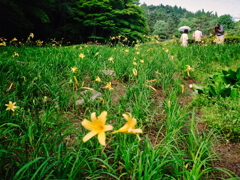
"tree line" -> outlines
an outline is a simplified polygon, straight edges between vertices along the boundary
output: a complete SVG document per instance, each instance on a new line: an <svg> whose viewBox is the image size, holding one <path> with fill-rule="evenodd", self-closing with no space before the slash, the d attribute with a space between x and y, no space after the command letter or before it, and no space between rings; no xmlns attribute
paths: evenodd
<svg viewBox="0 0 240 180"><path fill-rule="evenodd" d="M240 35L239 26L239 22L234 22L231 16L226 14L219 17L217 13L209 12L210 11L205 12L203 9L198 11L194 13L186 10L185 8L174 6L174 7L166 5L166 6L161 4L158 6L148 6L144 4L140 6L145 10L147 21L150 31L151 35L158 35L160 38L165 39L171 38L173 35L178 37L182 34L178 30L179 27L184 26L188 26L194 30L198 27L200 28L204 35L208 35L213 33L213 29L216 23L219 23L224 26L225 30L227 30L229 35Z"/></svg>
<svg viewBox="0 0 240 180"><path fill-rule="evenodd" d="M196 13L190 12L183 8L175 6L174 7L161 5L157 6L148 6L145 4L140 5L139 0L39 0L35 1L31 0L0 0L0 37L9 38L17 37L19 39L24 39L31 33L35 33L35 39L45 40L49 38L63 39L75 43L84 43L90 41L97 41L101 42L110 41L112 37L121 36L130 41L140 40L144 41L144 35L157 35L163 39L167 39L179 35L177 28L182 25L187 25L191 27L200 27L204 33L209 33L214 23L222 21L227 29L233 30L236 25L232 20L230 15L218 17L218 15L211 12L204 12L204 10L200 10ZM237 35L238 30L233 32Z"/></svg>

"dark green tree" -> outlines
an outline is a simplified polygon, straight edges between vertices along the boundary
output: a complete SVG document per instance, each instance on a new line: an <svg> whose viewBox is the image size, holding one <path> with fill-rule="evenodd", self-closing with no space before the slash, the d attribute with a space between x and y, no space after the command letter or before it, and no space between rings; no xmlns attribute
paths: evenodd
<svg viewBox="0 0 240 180"><path fill-rule="evenodd" d="M75 10L75 19L76 19L78 23L80 28L79 30L79 34L82 38L83 41L94 40L101 39L101 40L109 36L110 36L111 32L115 30L115 25L114 20L115 16L113 13L110 2L107 0L81 0L77 2Z"/></svg>
<svg viewBox="0 0 240 180"><path fill-rule="evenodd" d="M154 30L152 34L154 35L158 35L161 39L167 39L165 38L169 36L166 34L165 27L167 24L165 21L161 20L160 20L156 22L154 26Z"/></svg>
<svg viewBox="0 0 240 180"><path fill-rule="evenodd" d="M213 28L213 27L209 22L214 20L215 19L217 18L213 15L212 16L212 12L207 12L205 13L203 9L202 11L198 11L197 14L196 18L194 18L194 20L193 27L192 27L195 31L196 27L200 27L201 30L203 34L210 34Z"/></svg>
<svg viewBox="0 0 240 180"><path fill-rule="evenodd" d="M143 35L148 33L147 25L146 24L146 19L143 10L138 5L138 1L126 0L125 1L119 0L81 0L77 2L77 6L75 9L75 14L76 12L75 18L78 22L81 27L80 31L81 36L87 38L81 38L85 41L88 39L94 40L98 39L107 40L111 36L115 36L120 35L124 36L130 40L133 41L143 37Z"/></svg>
<svg viewBox="0 0 240 180"><path fill-rule="evenodd" d="M167 38L173 37L172 36L176 30L177 24L175 24L174 20L170 17L169 17L166 22L167 22L166 26L164 28L164 33L165 33Z"/></svg>
<svg viewBox="0 0 240 180"><path fill-rule="evenodd" d="M233 29L234 27L234 21L233 21L231 16L229 15L223 15L219 17L218 22L219 23L225 27L223 28L229 29Z"/></svg>
<svg viewBox="0 0 240 180"><path fill-rule="evenodd" d="M116 25L117 28L113 35L122 35L128 38L130 41L143 40L143 35L145 35L149 33L149 30L147 24L145 15L143 10L137 5L139 4L138 1L134 1L130 0L124 3L125 8L123 9L116 9L113 11L116 16L116 18L114 21Z"/></svg>
<svg viewBox="0 0 240 180"><path fill-rule="evenodd" d="M26 37L33 29L34 31L35 23L49 23L50 19L46 11L47 7L48 7L52 0L40 0L36 1L28 0L1 0L0 3L0 22L1 26L0 28L1 36L4 36L9 37L15 35L16 37L20 36L21 37Z"/></svg>

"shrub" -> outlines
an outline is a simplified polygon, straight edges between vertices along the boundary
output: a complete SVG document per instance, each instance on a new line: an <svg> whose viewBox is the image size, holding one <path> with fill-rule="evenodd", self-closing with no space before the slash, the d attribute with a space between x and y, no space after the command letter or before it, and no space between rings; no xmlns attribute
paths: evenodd
<svg viewBox="0 0 240 180"><path fill-rule="evenodd" d="M240 43L240 36L226 36L225 39L225 43L227 44L231 44Z"/></svg>

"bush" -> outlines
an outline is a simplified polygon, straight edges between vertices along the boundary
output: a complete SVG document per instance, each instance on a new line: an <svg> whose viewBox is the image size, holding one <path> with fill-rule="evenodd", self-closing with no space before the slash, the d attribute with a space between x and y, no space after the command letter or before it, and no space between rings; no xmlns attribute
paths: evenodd
<svg viewBox="0 0 240 180"><path fill-rule="evenodd" d="M225 39L225 43L227 44L231 44L240 43L240 36L226 36Z"/></svg>

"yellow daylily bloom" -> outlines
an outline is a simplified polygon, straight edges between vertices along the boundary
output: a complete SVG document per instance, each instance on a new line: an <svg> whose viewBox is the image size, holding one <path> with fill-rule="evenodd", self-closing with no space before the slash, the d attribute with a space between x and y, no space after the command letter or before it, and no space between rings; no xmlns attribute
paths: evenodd
<svg viewBox="0 0 240 180"><path fill-rule="evenodd" d="M82 123L82 126L88 130L90 130L90 132L84 136L83 141L85 142L92 138L93 136L98 135L98 140L101 145L105 146L106 144L106 138L105 131L109 131L113 129L113 126L111 125L105 125L107 113L108 112L104 111L99 115L101 116L96 117L96 113L95 112L91 113L91 121L84 119Z"/></svg>
<svg viewBox="0 0 240 180"><path fill-rule="evenodd" d="M184 85L180 85L182 89L182 92L183 94L185 90Z"/></svg>
<svg viewBox="0 0 240 180"><path fill-rule="evenodd" d="M96 91L94 89L87 87L82 87L82 89L90 90L91 91Z"/></svg>
<svg viewBox="0 0 240 180"><path fill-rule="evenodd" d="M128 53L129 51L127 48L124 52Z"/></svg>
<svg viewBox="0 0 240 180"><path fill-rule="evenodd" d="M140 52L136 52L136 54L140 54Z"/></svg>
<svg viewBox="0 0 240 180"><path fill-rule="evenodd" d="M135 62L133 62L133 65L137 65L137 63Z"/></svg>
<svg viewBox="0 0 240 180"><path fill-rule="evenodd" d="M77 68L76 67L73 67L71 68L72 72L75 72L73 73L77 72Z"/></svg>
<svg viewBox="0 0 240 180"><path fill-rule="evenodd" d="M154 80L148 80L145 82L149 83L157 81L157 79L152 79Z"/></svg>
<svg viewBox="0 0 240 180"><path fill-rule="evenodd" d="M98 97L99 100L103 103L104 103L104 99L102 97Z"/></svg>
<svg viewBox="0 0 240 180"><path fill-rule="evenodd" d="M144 60L140 60L140 63L144 63Z"/></svg>
<svg viewBox="0 0 240 180"><path fill-rule="evenodd" d="M186 67L186 71L188 71L193 70L190 65L186 65L187 69Z"/></svg>
<svg viewBox="0 0 240 180"><path fill-rule="evenodd" d="M30 33L29 37L34 38L34 33Z"/></svg>
<svg viewBox="0 0 240 180"><path fill-rule="evenodd" d="M37 46L42 46L43 42L44 41L37 40L36 42Z"/></svg>
<svg viewBox="0 0 240 180"><path fill-rule="evenodd" d="M9 87L6 91L12 90L11 89L13 85L13 83L11 83Z"/></svg>
<svg viewBox="0 0 240 180"><path fill-rule="evenodd" d="M9 104L5 104L5 106L7 106L6 110L12 110L14 112L17 107L18 109L18 106L15 106L16 102L12 103L12 101L9 101Z"/></svg>
<svg viewBox="0 0 240 180"><path fill-rule="evenodd" d="M0 42L0 46L6 46L6 42L2 42L1 44Z"/></svg>
<svg viewBox="0 0 240 180"><path fill-rule="evenodd" d="M43 97L43 102L46 103L48 99L48 97L46 96Z"/></svg>
<svg viewBox="0 0 240 180"><path fill-rule="evenodd" d="M135 76L139 75L138 74L136 69L135 68L132 70L134 75Z"/></svg>
<svg viewBox="0 0 240 180"><path fill-rule="evenodd" d="M19 54L17 52L13 52L15 53L11 56L14 57L12 58L19 57Z"/></svg>
<svg viewBox="0 0 240 180"><path fill-rule="evenodd" d="M84 54L80 53L79 56L80 58L84 58L86 56Z"/></svg>
<svg viewBox="0 0 240 180"><path fill-rule="evenodd" d="M111 56L108 60L113 63L115 62L112 60L114 60Z"/></svg>
<svg viewBox="0 0 240 180"><path fill-rule="evenodd" d="M190 65L186 65L186 67L187 67L185 71L187 71L188 76L190 76L190 72L188 71L193 71L193 68L190 67Z"/></svg>
<svg viewBox="0 0 240 180"><path fill-rule="evenodd" d="M140 138L138 134L136 133L142 133L142 130L140 129L134 129L137 121L130 113L127 114L123 114L123 116L127 121L127 122L123 127L118 130L113 132L113 133L117 133L119 132L124 133L128 133L136 135L140 141Z"/></svg>
<svg viewBox="0 0 240 180"><path fill-rule="evenodd" d="M98 77L94 80L100 82L101 82L101 81L100 77Z"/></svg>
<svg viewBox="0 0 240 180"><path fill-rule="evenodd" d="M78 81L75 75L74 77L75 82L78 86Z"/></svg>
<svg viewBox="0 0 240 180"><path fill-rule="evenodd" d="M24 76L20 77L24 79L24 81L26 81L26 77Z"/></svg>
<svg viewBox="0 0 240 180"><path fill-rule="evenodd" d="M169 99L168 104L168 108L172 107L171 106L171 101Z"/></svg>
<svg viewBox="0 0 240 180"><path fill-rule="evenodd" d="M147 85L147 87L151 88L153 91L157 92L157 90L153 87L151 85Z"/></svg>
<svg viewBox="0 0 240 180"><path fill-rule="evenodd" d="M78 89L78 84L79 86L78 81L76 77L75 75L74 78L75 82L74 85L75 89Z"/></svg>
<svg viewBox="0 0 240 180"><path fill-rule="evenodd" d="M104 88L111 90L113 90L115 89L111 87L111 82L107 83L107 84Z"/></svg>
<svg viewBox="0 0 240 180"><path fill-rule="evenodd" d="M17 38L15 37L10 41L17 41Z"/></svg>

